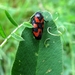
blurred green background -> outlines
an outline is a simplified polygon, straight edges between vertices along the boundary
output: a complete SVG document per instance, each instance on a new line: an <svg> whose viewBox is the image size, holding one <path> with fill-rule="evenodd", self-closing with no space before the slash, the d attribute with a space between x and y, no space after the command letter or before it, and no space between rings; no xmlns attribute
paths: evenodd
<svg viewBox="0 0 75 75"><path fill-rule="evenodd" d="M60 30L62 32L61 39L63 46L62 56L63 64L63 71L62 75L75 75L75 48L75 0L0 0L0 23L2 26L7 36L13 31L16 27L11 24L11 23L7 18L4 12L4 9L7 9L10 14L11 14L18 24L20 24L24 22L24 21L28 21L32 15L36 12L40 10L42 11L46 10L48 11L52 14L53 18L53 19L55 22L58 28L58 30ZM20 43L12 38L11 37L3 47L1 52L0 50L0 54L1 54L3 59L0 59L0 75L11 75L11 70L15 57L16 52L19 44ZM3 39L0 35L0 45L3 42L4 38ZM20 31L22 30L18 30L18 33L22 32Z"/></svg>

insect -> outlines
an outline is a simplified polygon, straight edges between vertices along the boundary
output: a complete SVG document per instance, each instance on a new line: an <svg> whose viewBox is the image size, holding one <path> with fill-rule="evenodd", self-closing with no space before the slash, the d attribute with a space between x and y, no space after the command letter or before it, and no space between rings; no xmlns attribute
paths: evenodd
<svg viewBox="0 0 75 75"><path fill-rule="evenodd" d="M35 39L40 40L42 37L44 25L44 19L43 15L39 12L36 12L31 19L31 23L33 26L32 31L35 38Z"/></svg>

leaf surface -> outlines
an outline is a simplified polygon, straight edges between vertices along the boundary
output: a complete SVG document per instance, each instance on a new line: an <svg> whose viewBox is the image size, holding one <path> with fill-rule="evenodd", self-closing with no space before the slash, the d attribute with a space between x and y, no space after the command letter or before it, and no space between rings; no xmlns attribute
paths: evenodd
<svg viewBox="0 0 75 75"><path fill-rule="evenodd" d="M18 25L11 15L9 14L7 10L5 10L5 13L7 17L13 25L18 26Z"/></svg>
<svg viewBox="0 0 75 75"><path fill-rule="evenodd" d="M12 33L12 37L17 40L19 41L23 41L24 40L21 36L14 33L13 35Z"/></svg>
<svg viewBox="0 0 75 75"><path fill-rule="evenodd" d="M62 46L60 38L60 36L54 36L49 34L48 31L49 26L50 28L50 30L49 31L54 34L58 34L56 26L51 17L49 13L47 12L42 12L42 13L44 17L47 16L49 16L45 18L47 22L46 21L44 25L44 29L43 33L42 38L41 40L37 40L33 37L32 30L32 29L27 28L23 31L22 36L24 40L25 38L25 41L21 41L19 45L15 60L14 64L13 65L12 71L12 75L61 75L62 69Z"/></svg>
<svg viewBox="0 0 75 75"><path fill-rule="evenodd" d="M0 34L4 39L6 37L5 33L0 23Z"/></svg>

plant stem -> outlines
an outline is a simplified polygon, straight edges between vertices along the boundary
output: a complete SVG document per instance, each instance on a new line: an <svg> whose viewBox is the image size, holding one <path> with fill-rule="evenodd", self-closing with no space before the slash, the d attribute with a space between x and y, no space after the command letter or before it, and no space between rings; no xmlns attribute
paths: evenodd
<svg viewBox="0 0 75 75"><path fill-rule="evenodd" d="M14 33L22 26L24 25L22 24L18 25L18 26L15 30L11 32L9 36L1 43L0 48L2 48L7 41L12 35Z"/></svg>

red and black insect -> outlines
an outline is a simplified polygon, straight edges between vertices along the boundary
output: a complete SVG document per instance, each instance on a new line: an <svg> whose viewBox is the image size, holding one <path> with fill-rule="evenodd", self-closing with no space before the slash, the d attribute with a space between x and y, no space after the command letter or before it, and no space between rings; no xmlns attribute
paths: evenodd
<svg viewBox="0 0 75 75"><path fill-rule="evenodd" d="M31 17L31 22L33 26L32 30L34 37L38 40L40 40L42 36L44 25L44 19L43 15L39 12L36 12L32 18Z"/></svg>

